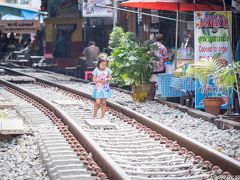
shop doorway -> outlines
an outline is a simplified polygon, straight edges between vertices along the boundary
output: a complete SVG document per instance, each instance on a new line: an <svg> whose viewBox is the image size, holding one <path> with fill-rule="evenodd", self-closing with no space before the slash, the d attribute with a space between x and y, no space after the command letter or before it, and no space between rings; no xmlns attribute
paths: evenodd
<svg viewBox="0 0 240 180"><path fill-rule="evenodd" d="M62 24L60 25L54 25L53 32L53 56L56 57L67 57L71 56L72 46L71 47L72 41L72 34L76 29L76 24Z"/></svg>

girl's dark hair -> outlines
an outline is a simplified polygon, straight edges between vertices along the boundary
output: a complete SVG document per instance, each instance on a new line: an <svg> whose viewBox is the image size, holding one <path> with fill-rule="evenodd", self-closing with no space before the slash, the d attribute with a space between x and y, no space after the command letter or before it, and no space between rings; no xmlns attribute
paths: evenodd
<svg viewBox="0 0 240 180"><path fill-rule="evenodd" d="M99 53L97 64L98 69L100 65L102 62L107 62L108 65L108 57L106 53L101 53L100 55Z"/></svg>

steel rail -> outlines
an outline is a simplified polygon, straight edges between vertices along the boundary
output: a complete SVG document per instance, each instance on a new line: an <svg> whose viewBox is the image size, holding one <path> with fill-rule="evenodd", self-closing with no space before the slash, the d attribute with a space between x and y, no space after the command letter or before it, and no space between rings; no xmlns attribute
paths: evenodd
<svg viewBox="0 0 240 180"><path fill-rule="evenodd" d="M219 166L222 170L227 171L228 171L233 174L238 175L240 171L240 162L237 161L227 156L200 143L195 140L191 139L180 133L176 132L175 132L170 128L161 124L157 123L151 119L141 114L119 104L109 101L108 100L107 105L107 106L131 118L135 119L140 123L170 139L176 141L181 146L187 147L190 150L206 159L210 161L214 164ZM73 89L54 82L50 82L42 79L37 78L37 80L43 83L57 87L73 93L90 99L93 100L93 98L89 94L76 90Z"/></svg>
<svg viewBox="0 0 240 180"><path fill-rule="evenodd" d="M91 152L93 155L93 159L98 163L101 168L107 175L110 179L122 180L126 180L130 179L128 175L106 154L77 124L65 113L61 110L56 107L55 105L44 99L34 94L27 90L23 89L20 87L4 80L0 79L0 83L1 83L20 92L25 95L33 99L46 107L51 111L59 118L68 126L70 131L74 136L83 146L87 151L89 153Z"/></svg>
<svg viewBox="0 0 240 180"><path fill-rule="evenodd" d="M181 133L175 132L170 128L161 124L157 123L151 119L141 114L119 104L109 101L107 101L107 106L131 118L135 119L140 123L153 130L165 136L169 139L176 141L181 146L186 147L190 150L197 154L210 161L214 164L220 167L222 170L227 171L234 175L239 175L240 169L240 162L229 157L228 156L221 153L206 146L201 143L197 142L197 141L187 137ZM49 85L54 86L67 91L84 97L89 99L94 100L91 96L91 95L84 92L67 87L57 83L48 81L41 78L37 78L21 72L17 72L8 68L10 71L23 75L35 78L37 81L48 84Z"/></svg>

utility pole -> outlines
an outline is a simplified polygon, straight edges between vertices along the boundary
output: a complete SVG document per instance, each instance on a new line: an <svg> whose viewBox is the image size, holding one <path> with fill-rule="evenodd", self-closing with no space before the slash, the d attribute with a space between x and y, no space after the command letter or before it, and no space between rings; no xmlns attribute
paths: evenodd
<svg viewBox="0 0 240 180"><path fill-rule="evenodd" d="M118 4L117 0L113 0L113 8L114 6L113 13L113 28L115 28L117 23L117 20L118 12L116 8L118 8Z"/></svg>
<svg viewBox="0 0 240 180"><path fill-rule="evenodd" d="M137 37L139 41L140 41L142 37L142 33L141 22L142 17L139 7L137 10L137 18L136 27Z"/></svg>

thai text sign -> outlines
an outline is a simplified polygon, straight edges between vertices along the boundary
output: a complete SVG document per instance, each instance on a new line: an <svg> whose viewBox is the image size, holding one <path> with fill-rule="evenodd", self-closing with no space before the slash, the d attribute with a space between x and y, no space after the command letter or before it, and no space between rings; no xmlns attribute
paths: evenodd
<svg viewBox="0 0 240 180"><path fill-rule="evenodd" d="M40 24L39 20L2 20L4 21L0 21L0 26L2 27L2 31L5 33L9 33L13 32L18 34L31 33L36 33L36 31L40 28Z"/></svg>
<svg viewBox="0 0 240 180"><path fill-rule="evenodd" d="M232 16L231 12L225 12L222 11L218 12L194 12L194 23L195 29L194 27L195 43L195 62L203 58L208 58L210 57L215 58L219 58L224 59L231 63L233 57L231 47L231 42L232 20ZM203 104L204 94L201 90L201 84L198 80L196 83L196 89L195 98L196 108L203 108ZM225 96L222 90L215 87L214 83L210 79L209 89L211 90L209 96ZM224 108L226 104L221 107Z"/></svg>

